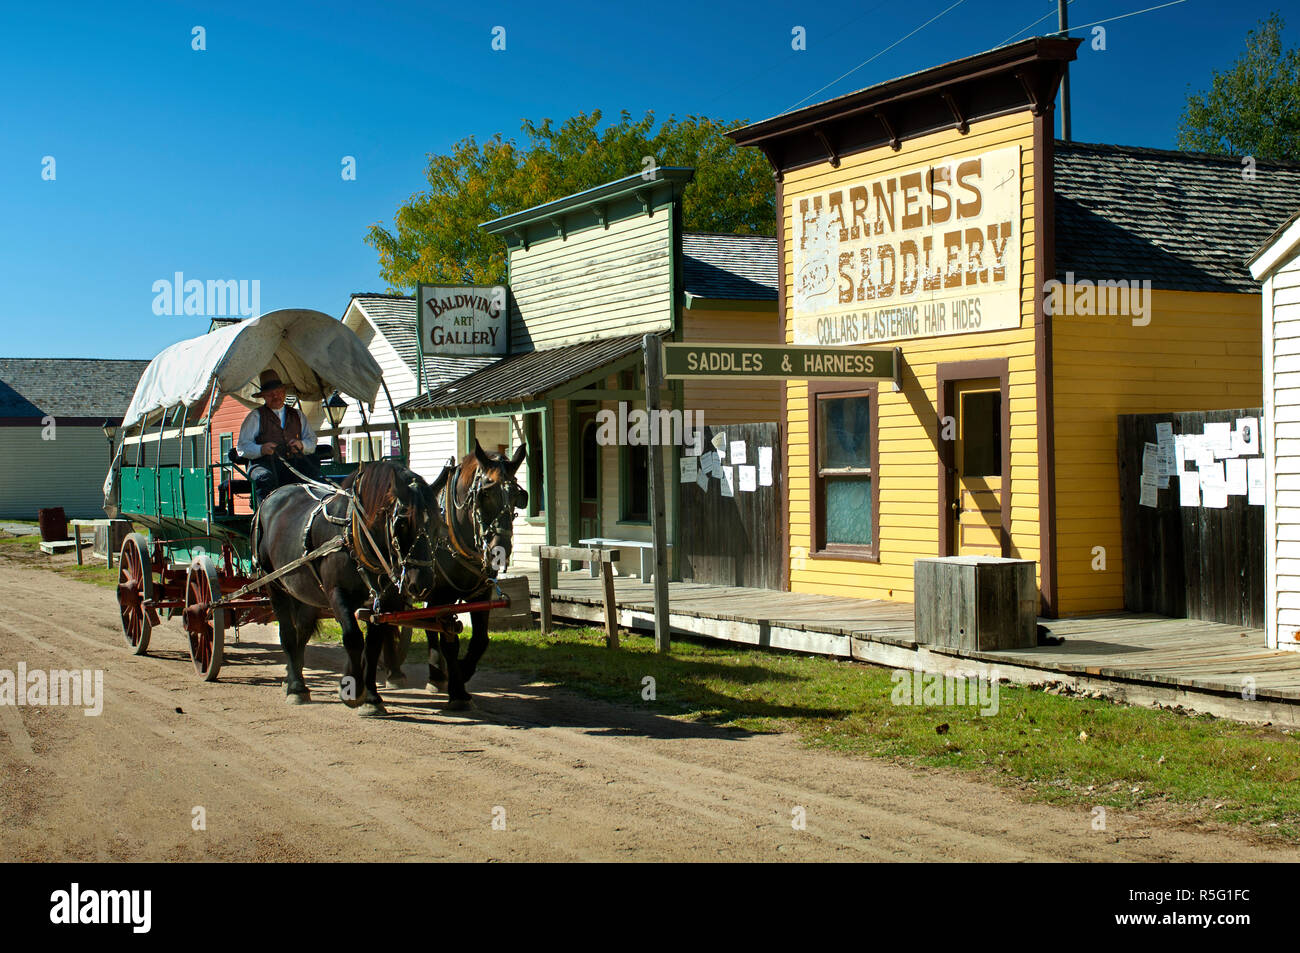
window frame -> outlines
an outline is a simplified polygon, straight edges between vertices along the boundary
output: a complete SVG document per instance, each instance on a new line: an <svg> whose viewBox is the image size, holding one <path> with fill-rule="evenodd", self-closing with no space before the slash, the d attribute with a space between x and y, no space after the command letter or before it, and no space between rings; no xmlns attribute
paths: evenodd
<svg viewBox="0 0 1300 953"><path fill-rule="evenodd" d="M807 400L809 442L808 449L810 491L809 496L809 558L880 563L880 520L879 415L879 384L850 381L813 381L809 380ZM818 458L820 444L819 423L819 400L864 397L868 399L871 431L871 461L870 466L872 513L872 541L871 545L834 543L825 543L825 484Z"/></svg>

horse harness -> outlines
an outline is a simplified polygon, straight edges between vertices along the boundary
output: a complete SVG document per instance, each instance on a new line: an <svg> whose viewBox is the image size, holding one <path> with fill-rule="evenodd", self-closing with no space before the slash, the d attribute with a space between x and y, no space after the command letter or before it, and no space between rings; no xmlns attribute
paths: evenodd
<svg viewBox="0 0 1300 953"><path fill-rule="evenodd" d="M394 498L392 510L387 527L387 537L397 552L396 566L391 565L370 531L371 517L366 513L355 492L307 477L286 463L291 472L305 481L302 485L317 502L304 526L302 541L305 564L326 596L327 592L311 557L329 554L322 549L314 552L310 541L317 517L324 517L327 522L345 528L338 548L344 548L353 559L374 600L374 609L378 611L384 594L393 591L407 597L408 570L412 568L434 568L434 559L419 560L413 555L422 538L428 543L428 530L417 524L411 546L404 551L396 529L402 519L413 521L413 507ZM329 512L327 504L341 496L348 500L347 513L337 516ZM257 534L261 522L255 522L252 546L254 564L258 553ZM368 558L365 548L367 541L375 561ZM355 486L359 487L362 477L359 473ZM318 491L327 491L322 497Z"/></svg>
<svg viewBox="0 0 1300 953"><path fill-rule="evenodd" d="M453 459L443 468L446 478L442 492L442 508L447 531L445 539L440 537L433 550L435 576L441 575L451 587L463 593L478 591L490 579L494 579L488 545L493 538L507 534L512 528L514 513L511 495L515 489L514 481L492 481L487 478L482 468L478 466L464 500L457 500L456 488L460 481L461 468ZM502 504L488 523L483 523L477 518L481 496L496 489L503 494ZM474 578L469 587L458 585L438 563L438 551L445 552L453 561ZM472 528L473 538L466 541L456 525L461 520L467 521Z"/></svg>

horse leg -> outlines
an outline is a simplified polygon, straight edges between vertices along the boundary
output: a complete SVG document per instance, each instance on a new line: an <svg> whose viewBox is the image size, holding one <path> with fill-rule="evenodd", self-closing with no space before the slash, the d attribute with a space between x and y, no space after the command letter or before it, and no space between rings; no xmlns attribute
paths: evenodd
<svg viewBox="0 0 1300 953"><path fill-rule="evenodd" d="M295 622L295 600L290 596L273 585L270 589L270 599L278 624L279 639L286 658L286 680L285 684L286 702L290 704L303 704L309 701L309 694L303 678L298 634Z"/></svg>
<svg viewBox="0 0 1300 953"><path fill-rule="evenodd" d="M364 674L362 650L366 641L354 614L355 607L349 605L343 590L337 587L332 590L330 598L331 606L335 616L341 627L343 643L347 654L347 662L344 673L340 681L339 694L344 704L352 708L356 708L363 704L363 692L360 681Z"/></svg>
<svg viewBox="0 0 1300 953"><path fill-rule="evenodd" d="M470 613L472 632L465 658L461 663L460 668L464 681L468 682L474 675L479 661L485 652L489 642L488 629L489 611L478 611Z"/></svg>
<svg viewBox="0 0 1300 953"><path fill-rule="evenodd" d="M442 658L439 640L442 633L437 629L425 629L428 653L428 684L432 686L438 691L443 692L447 691L448 678Z"/></svg>
<svg viewBox="0 0 1300 953"><path fill-rule="evenodd" d="M305 669L305 650L310 640L317 632L319 621L319 607L308 603L297 603L294 607L294 623L297 639L294 656L295 664L301 679ZM309 700L309 694L304 684L301 697L304 702Z"/></svg>
<svg viewBox="0 0 1300 953"><path fill-rule="evenodd" d="M359 714L368 718L387 714L377 687L377 672L379 659L385 642L390 642L396 634L396 628L389 624L367 623L364 648L365 648L363 676L364 692Z"/></svg>
<svg viewBox="0 0 1300 953"><path fill-rule="evenodd" d="M395 631L393 636L383 642L382 661L387 673L386 687L391 688L406 688L406 679L403 670L403 666L408 654L412 632L411 628L405 627Z"/></svg>
<svg viewBox="0 0 1300 953"><path fill-rule="evenodd" d="M471 697L465 688L465 680L462 673L462 667L459 657L459 635L454 631L442 631L440 635L440 645L447 674L448 710L458 711L472 708Z"/></svg>

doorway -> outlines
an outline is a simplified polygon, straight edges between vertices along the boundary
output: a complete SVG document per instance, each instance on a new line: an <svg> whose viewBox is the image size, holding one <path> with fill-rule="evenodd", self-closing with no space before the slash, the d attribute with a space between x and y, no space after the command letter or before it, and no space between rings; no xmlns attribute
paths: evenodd
<svg viewBox="0 0 1300 953"><path fill-rule="evenodd" d="M596 421L597 407L578 409L574 418L577 438L574 442L575 453L571 472L574 476L576 494L577 534L574 540L601 537L600 502L600 447L597 441L598 426Z"/></svg>
<svg viewBox="0 0 1300 953"><path fill-rule="evenodd" d="M1008 556L1010 551L1010 467L1008 385L1007 360L991 360L940 365L937 372L940 438L940 554L946 556Z"/></svg>

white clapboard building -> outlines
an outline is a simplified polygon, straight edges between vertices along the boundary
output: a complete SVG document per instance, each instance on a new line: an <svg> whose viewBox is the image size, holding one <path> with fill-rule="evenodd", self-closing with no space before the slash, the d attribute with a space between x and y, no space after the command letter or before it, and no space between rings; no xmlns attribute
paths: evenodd
<svg viewBox="0 0 1300 953"><path fill-rule="evenodd" d="M419 360L414 297L373 293L354 294L341 321L361 338L380 366L394 406L399 406L424 392L452 382L497 360L493 357L426 357L422 363L427 387L418 387ZM437 476L448 459L464 451L464 424L451 419L406 423L411 468L430 481ZM380 459L397 452L398 426L387 396L381 388L373 413L366 411L369 424L388 424L387 429L367 434L351 434L342 442L347 461ZM352 400L342 423L345 428L362 426L362 414Z"/></svg>
<svg viewBox="0 0 1300 953"><path fill-rule="evenodd" d="M112 458L104 425L119 425L148 361L69 358L0 358L0 519L36 520L38 509L62 507L69 518L103 518L103 481Z"/></svg>
<svg viewBox="0 0 1300 953"><path fill-rule="evenodd" d="M1265 469L1266 630L1269 647L1300 651L1300 210L1265 242L1250 260L1252 275L1262 282L1263 386Z"/></svg>

